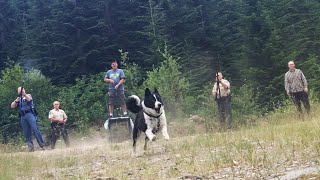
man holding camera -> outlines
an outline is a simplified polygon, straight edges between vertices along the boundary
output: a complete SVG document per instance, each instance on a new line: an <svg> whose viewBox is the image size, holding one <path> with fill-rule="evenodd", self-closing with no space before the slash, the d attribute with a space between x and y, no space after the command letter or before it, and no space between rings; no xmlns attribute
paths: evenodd
<svg viewBox="0 0 320 180"><path fill-rule="evenodd" d="M51 123L51 148L54 149L55 147L56 142L61 134L64 141L67 148L68 147L70 146L69 137L67 132L65 128L65 123L67 122L67 118L68 118L64 110L60 109L60 104L58 101L54 101L53 105L53 109L49 111L49 120Z"/></svg>
<svg viewBox="0 0 320 180"><path fill-rule="evenodd" d="M25 140L28 146L28 148L30 152L34 151L34 147L32 139L32 132L34 133L37 141L41 149L41 150L45 150L44 147L44 141L43 141L41 133L38 127L36 117L36 113L33 104L33 102L31 94L27 94L24 88L19 86L17 90L19 95L11 104L11 108L18 108L19 115L22 127L24 134Z"/></svg>
<svg viewBox="0 0 320 180"><path fill-rule="evenodd" d="M231 121L232 123L231 114L231 101L230 88L230 84L228 80L224 79L223 80L223 76L221 72L218 72L216 75L216 81L212 90L212 95L215 96L215 99L217 103L218 107L219 118L221 126L224 127L225 125L226 122L227 124L227 128L231 128Z"/></svg>

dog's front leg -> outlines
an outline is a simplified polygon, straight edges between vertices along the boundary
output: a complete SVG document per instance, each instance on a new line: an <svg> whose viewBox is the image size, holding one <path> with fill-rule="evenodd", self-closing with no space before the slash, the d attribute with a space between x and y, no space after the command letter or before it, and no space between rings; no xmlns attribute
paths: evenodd
<svg viewBox="0 0 320 180"><path fill-rule="evenodd" d="M152 123L150 119L150 118L145 115L145 122L147 126L147 130L145 132L146 136L148 137L150 141L153 141L155 138L155 136L152 132Z"/></svg>
<svg viewBox="0 0 320 180"><path fill-rule="evenodd" d="M147 150L147 144L149 140L148 136L147 138L146 136L145 139L144 150Z"/></svg>
<svg viewBox="0 0 320 180"><path fill-rule="evenodd" d="M168 133L167 128L166 118L164 114L160 117L161 130L162 134L166 140L169 140L170 138Z"/></svg>
<svg viewBox="0 0 320 180"><path fill-rule="evenodd" d="M164 125L161 130L162 133L165 139L168 140L170 139L169 135L167 131L167 127L168 126Z"/></svg>
<svg viewBox="0 0 320 180"><path fill-rule="evenodd" d="M155 136L152 132L152 130L149 126L148 129L146 131L146 135L149 139L150 140L152 141L155 140Z"/></svg>

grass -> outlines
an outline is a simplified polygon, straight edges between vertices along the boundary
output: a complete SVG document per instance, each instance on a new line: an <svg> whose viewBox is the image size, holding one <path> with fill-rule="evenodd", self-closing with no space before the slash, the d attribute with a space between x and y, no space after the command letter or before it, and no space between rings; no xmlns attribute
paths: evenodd
<svg viewBox="0 0 320 180"><path fill-rule="evenodd" d="M0 153L0 179L95 179L99 178L104 179L110 178L121 179L183 179L200 177L206 179L216 178L221 179L243 178L248 179L267 179L279 177L287 173L291 169L310 167L319 167L320 147L320 117L316 112L320 110L319 106L313 105L313 114L305 117L303 121L296 118L296 113L292 108L271 114L263 119L257 120L257 126L239 128L225 132L212 132L208 133L198 125L191 122L179 123L173 123L168 126L171 138L168 142L161 137L155 142L150 143L147 151L143 151L143 137L138 141L138 152L136 156L132 156L131 149L131 141L109 144L105 135L95 139L89 138L82 141L73 139L72 148L64 149L62 141L57 149L30 153L21 152L17 153ZM306 174L300 178L320 177L319 172L314 175Z"/></svg>

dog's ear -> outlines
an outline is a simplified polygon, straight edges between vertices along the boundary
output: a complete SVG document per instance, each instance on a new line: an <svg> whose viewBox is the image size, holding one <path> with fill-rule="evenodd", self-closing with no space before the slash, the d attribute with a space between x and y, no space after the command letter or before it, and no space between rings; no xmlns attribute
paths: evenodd
<svg viewBox="0 0 320 180"><path fill-rule="evenodd" d="M154 89L154 93L159 94L159 93L156 87Z"/></svg>
<svg viewBox="0 0 320 180"><path fill-rule="evenodd" d="M152 94L149 88L146 88L145 92L145 96L151 96Z"/></svg>

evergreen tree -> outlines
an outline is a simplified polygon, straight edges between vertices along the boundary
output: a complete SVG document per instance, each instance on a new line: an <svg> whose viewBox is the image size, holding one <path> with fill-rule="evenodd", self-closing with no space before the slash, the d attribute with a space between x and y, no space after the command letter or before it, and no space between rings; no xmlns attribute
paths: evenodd
<svg viewBox="0 0 320 180"><path fill-rule="evenodd" d="M13 60L17 60L21 52L21 48L19 47L21 39L20 31L21 27L20 25L19 27L20 21L17 14L17 10L12 2L5 0L0 0L0 70L4 68L5 66L5 62L9 59Z"/></svg>

